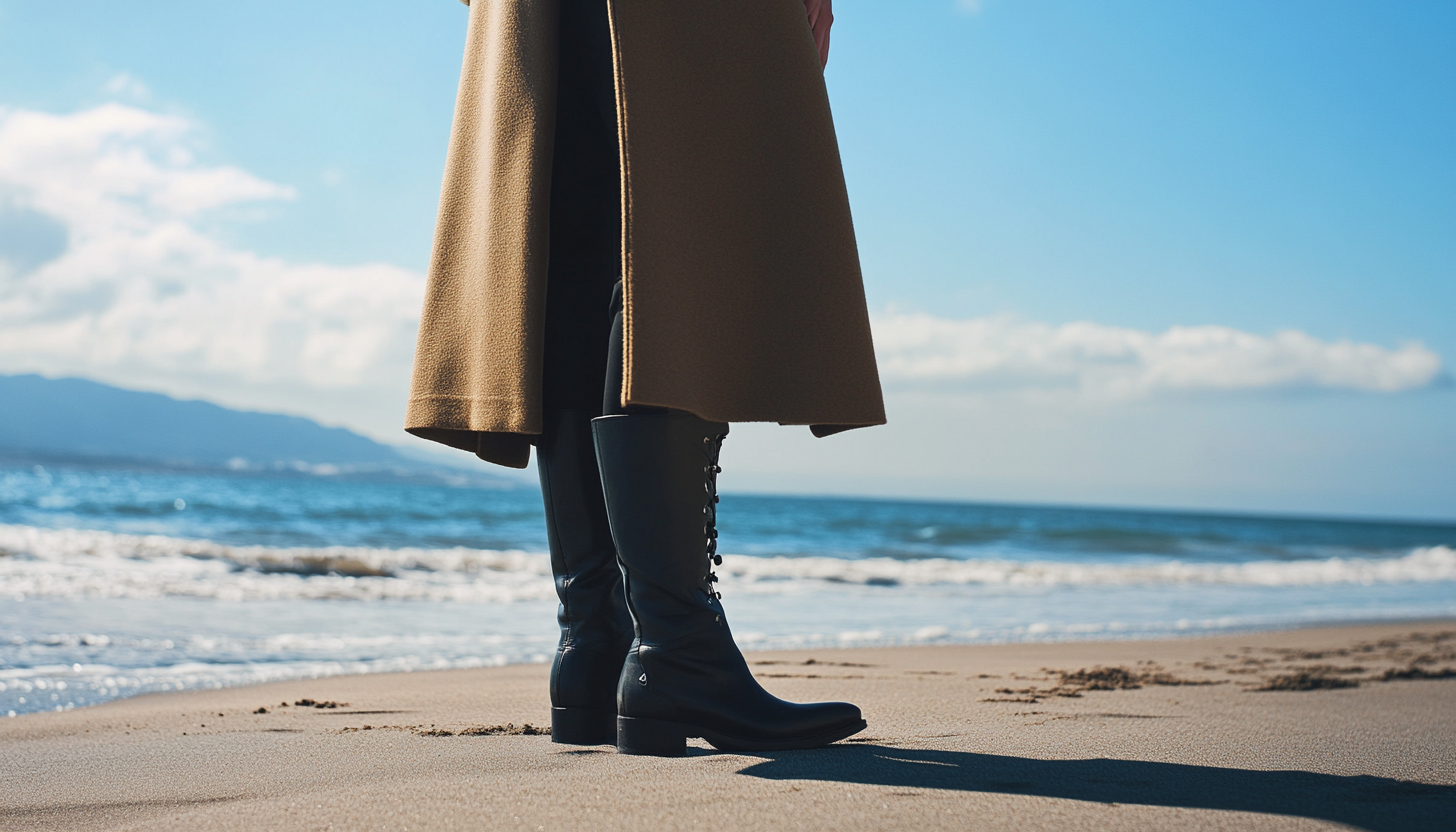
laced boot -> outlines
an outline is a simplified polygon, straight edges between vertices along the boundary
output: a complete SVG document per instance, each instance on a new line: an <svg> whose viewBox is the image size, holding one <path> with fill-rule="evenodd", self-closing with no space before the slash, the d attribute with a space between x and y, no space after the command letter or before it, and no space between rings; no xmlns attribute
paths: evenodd
<svg viewBox="0 0 1456 832"><path fill-rule="evenodd" d="M855 734L866 726L858 707L845 703L794 704L775 698L757 683L731 634L711 569L717 563L716 482L720 444L728 432L728 424L708 422L681 411L648 415L612 415L592 420L610 522L624 578L635 634L617 688L617 748L621 753L666 756L684 756L687 737L702 737L720 750L755 751L819 747Z"/></svg>
<svg viewBox="0 0 1456 832"><path fill-rule="evenodd" d="M616 685L633 634L608 521L592 442L590 420L598 413L584 410L548 410L536 455L545 508L549 548L559 606L558 617L561 633L550 676L553 742L583 745L612 744L616 739Z"/></svg>

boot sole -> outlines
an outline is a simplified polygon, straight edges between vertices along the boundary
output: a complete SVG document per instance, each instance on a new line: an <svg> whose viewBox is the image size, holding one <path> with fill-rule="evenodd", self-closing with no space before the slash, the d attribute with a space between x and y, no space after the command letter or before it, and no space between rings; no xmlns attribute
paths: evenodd
<svg viewBox="0 0 1456 832"><path fill-rule="evenodd" d="M556 743L576 745L612 745L617 741L616 708L598 709L552 707L552 742Z"/></svg>
<svg viewBox="0 0 1456 832"><path fill-rule="evenodd" d="M809 737L772 741L743 739L689 724L655 719L622 717L617 718L616 740L618 753L634 755L677 757L686 756L686 741L688 737L701 737L718 749L726 751L775 751L819 748L851 736L865 729L868 724L863 720Z"/></svg>

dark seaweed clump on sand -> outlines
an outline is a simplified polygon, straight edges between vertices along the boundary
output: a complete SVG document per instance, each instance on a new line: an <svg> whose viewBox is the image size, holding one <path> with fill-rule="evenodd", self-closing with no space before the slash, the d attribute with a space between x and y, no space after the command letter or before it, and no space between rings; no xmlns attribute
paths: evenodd
<svg viewBox="0 0 1456 832"><path fill-rule="evenodd" d="M550 728L538 727L526 722L519 726L512 723L507 723L503 725L475 726L464 728L457 731L433 728L415 732L423 736L436 736L440 737L457 736L537 736L550 734Z"/></svg>
<svg viewBox="0 0 1456 832"><path fill-rule="evenodd" d="M1275 676L1267 679L1263 685L1252 689L1254 691L1302 691L1323 690L1358 687L1360 681L1320 672L1303 671L1294 673Z"/></svg>
<svg viewBox="0 0 1456 832"><path fill-rule="evenodd" d="M1222 682L1181 678L1168 673L1157 667L1135 670L1123 666L1111 667L1098 667L1069 671L1044 671L1056 675L1057 683L1049 688L1038 688L1034 686L1023 688L998 688L997 693L1017 697L1008 699L987 699L982 701L1019 702L1034 703L1045 697L1079 698L1084 692L1093 691L1133 690L1148 686L1174 686L1223 684Z"/></svg>
<svg viewBox="0 0 1456 832"><path fill-rule="evenodd" d="M338 702L330 700L326 701L318 701L308 698L295 701L294 705L301 707L310 707L320 709L334 709L342 707L348 707L350 703L344 702Z"/></svg>

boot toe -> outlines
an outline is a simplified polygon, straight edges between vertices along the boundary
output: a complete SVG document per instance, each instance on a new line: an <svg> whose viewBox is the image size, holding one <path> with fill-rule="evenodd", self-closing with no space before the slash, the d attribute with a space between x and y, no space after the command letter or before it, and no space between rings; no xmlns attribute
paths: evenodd
<svg viewBox="0 0 1456 832"><path fill-rule="evenodd" d="M821 737L838 734L835 738L825 742L832 742L862 730L866 724L858 707L850 703L838 702L826 702L806 706L812 709L812 713L804 716L809 717L796 733L804 737Z"/></svg>
<svg viewBox="0 0 1456 832"><path fill-rule="evenodd" d="M853 735L867 727L859 708L851 704L838 702L802 704L782 702L783 707L753 714L736 724L718 724L719 730L711 730L705 725L701 735L716 747L725 750L749 751L783 750L821 747Z"/></svg>
<svg viewBox="0 0 1456 832"><path fill-rule="evenodd" d="M863 715L858 707L849 703L836 702L827 704L830 714L835 720L836 725L843 725L864 722Z"/></svg>

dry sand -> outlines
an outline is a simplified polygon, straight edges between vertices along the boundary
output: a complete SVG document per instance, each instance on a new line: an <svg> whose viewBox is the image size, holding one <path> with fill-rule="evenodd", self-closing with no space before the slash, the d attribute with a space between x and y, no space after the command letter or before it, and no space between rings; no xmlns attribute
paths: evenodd
<svg viewBox="0 0 1456 832"><path fill-rule="evenodd" d="M495 829L521 830L870 829L1456 829L1456 622L1425 622L1165 641L905 648L749 655L767 688L800 700L842 698L861 704L871 727L852 741L815 751L731 755L696 745L685 759L633 758L601 748L561 747L523 727L549 724L545 666L321 679L214 691L150 695L85 709L0 720L0 829L312 830Z"/></svg>

